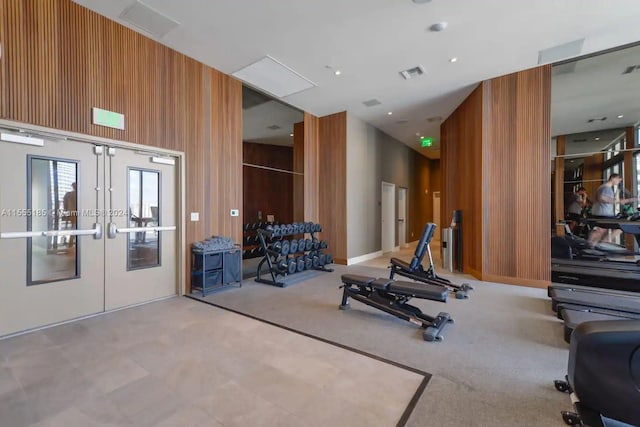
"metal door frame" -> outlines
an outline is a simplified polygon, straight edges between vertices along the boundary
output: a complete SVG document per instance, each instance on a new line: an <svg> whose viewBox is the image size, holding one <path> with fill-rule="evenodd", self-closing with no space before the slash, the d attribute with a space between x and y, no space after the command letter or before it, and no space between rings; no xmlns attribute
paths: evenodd
<svg viewBox="0 0 640 427"><path fill-rule="evenodd" d="M179 193L176 198L178 205L177 220L178 228L177 244L178 264L176 269L178 289L176 291L178 295L184 295L186 291L186 208L186 193L185 156L184 152L161 148L137 144L129 142L94 136L68 131L53 129L35 125L8 120L0 119L0 128L5 131L22 133L32 136L39 136L50 139L69 140L95 145L103 145L109 147L128 149L138 153L143 153L151 155L168 155L176 158L176 176L178 180L175 187Z"/></svg>

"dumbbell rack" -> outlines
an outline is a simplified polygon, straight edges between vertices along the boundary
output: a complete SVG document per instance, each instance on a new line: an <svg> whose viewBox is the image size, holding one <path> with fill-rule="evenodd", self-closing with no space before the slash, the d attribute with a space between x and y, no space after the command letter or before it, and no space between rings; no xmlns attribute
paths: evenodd
<svg viewBox="0 0 640 427"><path fill-rule="evenodd" d="M258 265L256 282L263 283L279 287L286 287L286 282L277 280L278 275L285 277L294 273L290 271L284 271L276 267L281 261L290 262L295 254L305 254L306 256L317 255L322 255L326 257L321 251L328 247L319 248L319 247L308 249L298 250L294 252L283 255L281 251L274 250L273 246L266 243L275 237L279 237L305 235L310 235L312 241L317 240L314 233L321 231L321 227L317 224L308 223L318 227L317 231L313 226L308 232L304 227L307 223L300 223L298 227L284 226L276 233L270 227L258 230L258 236L265 254L263 258ZM323 265L319 265L311 268L305 268L305 270L312 270L328 272L333 272L334 270ZM332 263L332 258L329 253L330 260L324 265ZM267 273L270 275L270 279L262 277ZM264 267L268 267L268 272L263 272ZM279 244L283 244L286 240L281 240Z"/></svg>
<svg viewBox="0 0 640 427"><path fill-rule="evenodd" d="M263 229L269 225L273 225L276 223L260 222L256 222L252 223L243 224L243 244L242 259L244 260L262 257L265 253L262 246L260 246L260 241L256 231L259 229Z"/></svg>

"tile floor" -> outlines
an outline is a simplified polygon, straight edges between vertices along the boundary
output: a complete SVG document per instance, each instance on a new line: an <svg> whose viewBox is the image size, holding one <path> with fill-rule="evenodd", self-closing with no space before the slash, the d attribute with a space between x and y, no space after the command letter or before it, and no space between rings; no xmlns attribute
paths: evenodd
<svg viewBox="0 0 640 427"><path fill-rule="evenodd" d="M395 426L422 380L422 376L371 358L186 298L177 297L171 299L84 320L0 341L0 427L45 426L181 426Z"/></svg>

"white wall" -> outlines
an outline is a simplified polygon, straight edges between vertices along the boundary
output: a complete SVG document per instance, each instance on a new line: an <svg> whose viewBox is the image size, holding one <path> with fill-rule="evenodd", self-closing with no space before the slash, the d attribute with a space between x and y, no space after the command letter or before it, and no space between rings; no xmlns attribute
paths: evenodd
<svg viewBox="0 0 640 427"><path fill-rule="evenodd" d="M349 259L381 251L381 182L384 181L408 188L408 216L410 217L413 178L414 174L414 156L418 154L404 144L353 115L348 113L347 120L347 255ZM407 223L408 230L411 224ZM398 241L396 236L396 246Z"/></svg>

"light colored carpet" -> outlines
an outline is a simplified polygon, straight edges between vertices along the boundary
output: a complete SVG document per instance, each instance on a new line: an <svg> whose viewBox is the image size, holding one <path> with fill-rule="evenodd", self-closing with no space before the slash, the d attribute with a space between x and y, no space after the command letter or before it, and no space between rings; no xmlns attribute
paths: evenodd
<svg viewBox="0 0 640 427"><path fill-rule="evenodd" d="M554 317L545 290L467 280L476 288L468 301L452 299L446 304L414 299L412 303L432 315L444 310L452 314L456 322L444 328L444 342L430 343L423 341L420 328L356 301L351 301L352 310L341 312L338 308L341 298L340 275L347 273L388 278L388 270L378 267L388 264L388 256L360 265L335 267L334 273L308 272L305 280L283 289L246 280L244 286L207 296L207 301L400 363L433 374L432 378L409 419L407 426L564 426L559 411L570 408L569 398L554 389L552 380L565 377L569 347L563 340L561 322ZM401 254L405 258L411 254L405 249ZM456 275L455 280L461 283L461 277Z"/></svg>

